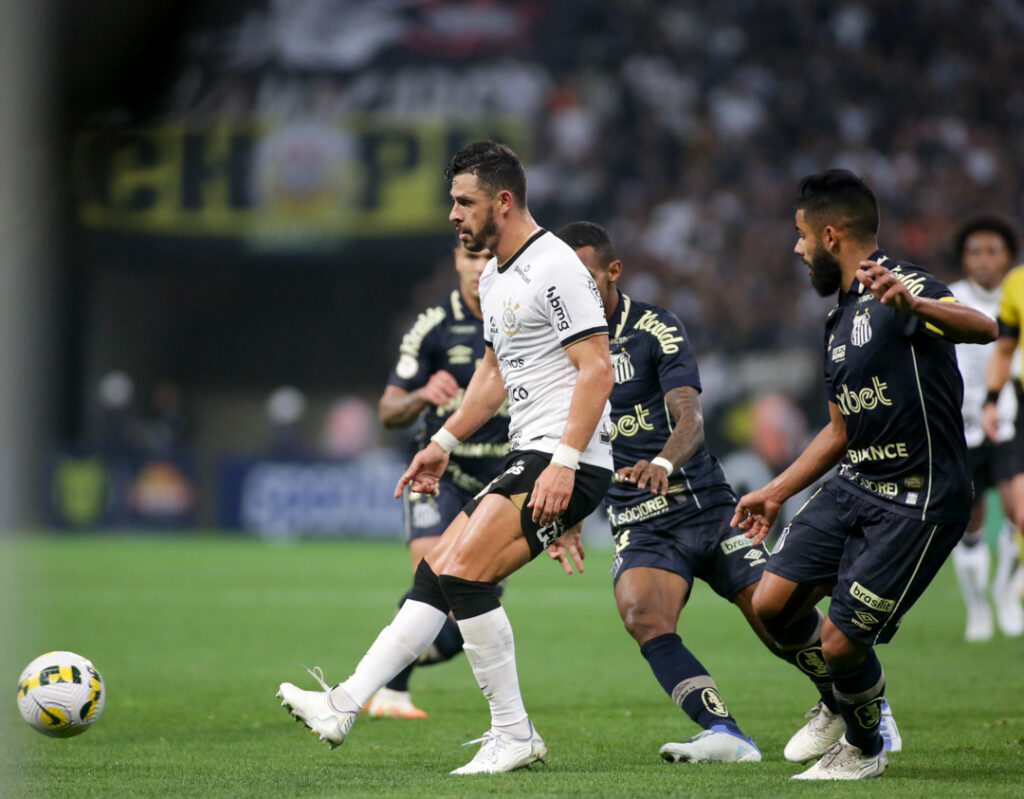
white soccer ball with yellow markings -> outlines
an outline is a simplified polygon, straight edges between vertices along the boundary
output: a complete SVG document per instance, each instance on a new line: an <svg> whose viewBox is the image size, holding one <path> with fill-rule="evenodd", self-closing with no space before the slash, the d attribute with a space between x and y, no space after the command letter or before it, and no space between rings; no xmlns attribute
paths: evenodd
<svg viewBox="0 0 1024 799"><path fill-rule="evenodd" d="M106 691L102 676L88 659L69 651L53 651L36 658L25 667L18 681L17 700L21 715L33 728L48 736L64 738L81 734L99 719L104 705Z"/></svg>

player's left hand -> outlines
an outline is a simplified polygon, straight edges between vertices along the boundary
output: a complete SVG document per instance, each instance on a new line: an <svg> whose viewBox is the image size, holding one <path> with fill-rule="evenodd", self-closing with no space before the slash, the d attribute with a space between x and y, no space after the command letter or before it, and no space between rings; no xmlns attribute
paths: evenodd
<svg viewBox="0 0 1024 799"><path fill-rule="evenodd" d="M573 575L573 568L569 561L569 556L579 573L583 573L584 569L583 562L585 555L584 549L581 539L582 523L580 522L548 546L547 551L549 557L560 562L566 574Z"/></svg>
<svg viewBox="0 0 1024 799"><path fill-rule="evenodd" d="M532 520L542 526L546 526L560 516L566 510L573 490L576 470L559 464L550 463L542 472L536 481L527 506L533 509Z"/></svg>
<svg viewBox="0 0 1024 799"><path fill-rule="evenodd" d="M662 467L646 460L640 459L631 467L624 467L618 470L617 477L621 480L632 482L640 489L644 489L648 484L652 494L658 494L665 495L669 486L668 472Z"/></svg>
<svg viewBox="0 0 1024 799"><path fill-rule="evenodd" d="M907 288L905 284L893 275L888 269L873 261L862 261L855 277L883 304L907 312L912 312L916 301Z"/></svg>

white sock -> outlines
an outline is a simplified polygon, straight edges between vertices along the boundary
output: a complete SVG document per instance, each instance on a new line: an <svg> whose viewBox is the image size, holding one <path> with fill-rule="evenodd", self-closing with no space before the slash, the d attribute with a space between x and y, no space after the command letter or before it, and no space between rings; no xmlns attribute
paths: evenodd
<svg viewBox="0 0 1024 799"><path fill-rule="evenodd" d="M1008 592L1011 576L1017 564L1018 558L1018 549L1014 541L1012 524L1007 522L1000 531L996 542L997 560L996 571L993 580L993 591L1004 593Z"/></svg>
<svg viewBox="0 0 1024 799"><path fill-rule="evenodd" d="M988 545L984 540L980 540L972 546L968 546L963 539L954 549L952 554L954 567L965 602L969 605L987 604L987 597L986 592L990 567L990 553ZM969 537L965 533L964 540Z"/></svg>
<svg viewBox="0 0 1024 799"><path fill-rule="evenodd" d="M475 617L457 621L464 640L464 650L480 687L488 701L491 713L492 727L519 738L530 736L530 723L521 697L516 669L514 640L511 625L502 606Z"/></svg>
<svg viewBox="0 0 1024 799"><path fill-rule="evenodd" d="M406 600L390 624L383 629L357 666L354 673L340 686L360 708L376 691L417 658L434 640L444 624L447 614L428 604L412 600Z"/></svg>

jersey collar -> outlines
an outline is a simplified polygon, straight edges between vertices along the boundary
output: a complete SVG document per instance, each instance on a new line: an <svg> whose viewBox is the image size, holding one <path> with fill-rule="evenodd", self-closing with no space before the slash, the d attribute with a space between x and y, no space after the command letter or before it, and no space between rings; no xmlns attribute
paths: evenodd
<svg viewBox="0 0 1024 799"><path fill-rule="evenodd" d="M548 232L543 228L539 228L532 233L518 250L502 265L497 266L497 273L502 274L508 270L524 251L541 236Z"/></svg>
<svg viewBox="0 0 1024 799"><path fill-rule="evenodd" d="M616 289L619 297L619 301L614 312L608 322L609 332L612 339L618 338L621 335L630 311L631 303L631 299L620 290Z"/></svg>
<svg viewBox="0 0 1024 799"><path fill-rule="evenodd" d="M851 298L854 300L864 292L865 288L855 276L848 290L841 291L838 298L838 304L843 304L844 299ZM882 249L876 249L866 260L872 261L888 268L887 262L891 261Z"/></svg>

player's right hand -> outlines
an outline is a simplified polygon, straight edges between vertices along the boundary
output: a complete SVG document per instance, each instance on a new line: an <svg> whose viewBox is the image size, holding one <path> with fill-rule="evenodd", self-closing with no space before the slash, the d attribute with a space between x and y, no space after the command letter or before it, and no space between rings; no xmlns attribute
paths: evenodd
<svg viewBox="0 0 1024 799"><path fill-rule="evenodd" d="M742 497L737 504L730 526L744 531L747 538L752 539L752 545L759 545L767 535L780 512L782 503L773 497L767 488L761 488Z"/></svg>
<svg viewBox="0 0 1024 799"><path fill-rule="evenodd" d="M411 484L411 490L419 493L430 494L436 494L439 478L443 475L449 459L448 453L432 440L427 446L416 454L409 466L399 479L394 494L395 499L400 498L406 485Z"/></svg>
<svg viewBox="0 0 1024 799"><path fill-rule="evenodd" d="M447 405L457 396L459 388L457 381L450 373L444 370L439 370L430 377L425 385L416 390L417 397L431 404L439 407Z"/></svg>
<svg viewBox="0 0 1024 799"><path fill-rule="evenodd" d="M584 570L583 561L585 554L581 538L582 522L577 524L549 545L547 551L550 558L560 562L566 574L573 575L573 569L569 559L575 564L576 570L581 574Z"/></svg>
<svg viewBox="0 0 1024 799"><path fill-rule="evenodd" d="M998 408L995 402L989 402L984 405L982 412L981 423L982 429L988 439L994 443L997 442L999 419Z"/></svg>

